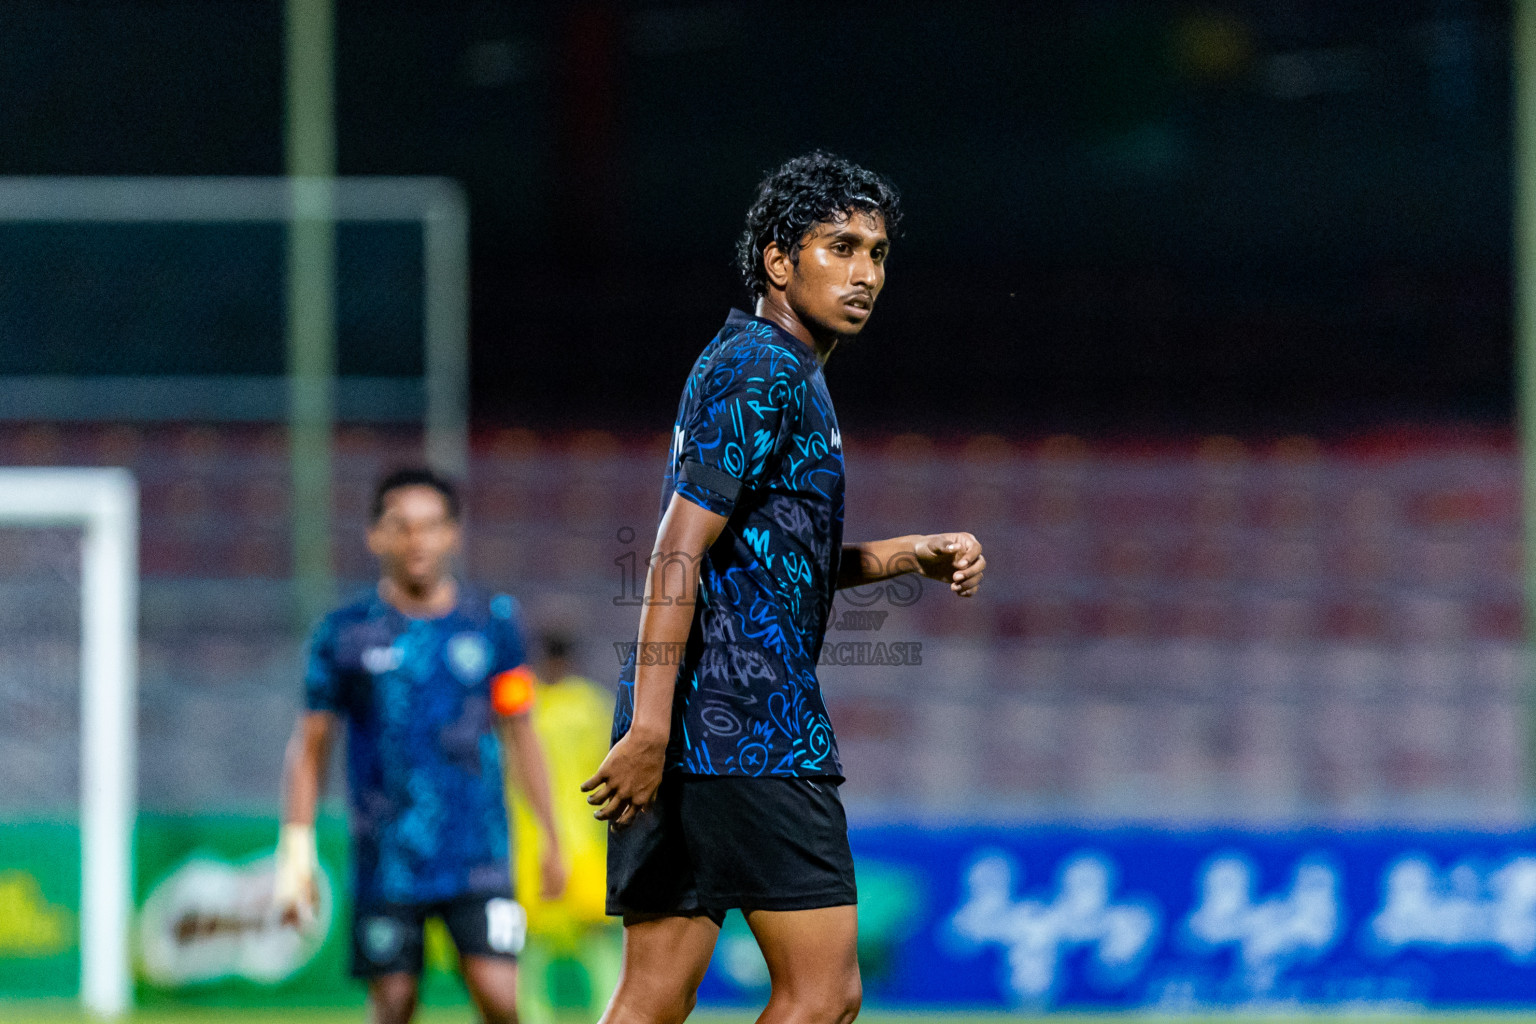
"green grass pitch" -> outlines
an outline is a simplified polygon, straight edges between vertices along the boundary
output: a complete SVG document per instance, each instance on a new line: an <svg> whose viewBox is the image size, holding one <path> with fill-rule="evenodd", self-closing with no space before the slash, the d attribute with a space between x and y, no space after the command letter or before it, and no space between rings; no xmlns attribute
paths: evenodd
<svg viewBox="0 0 1536 1024"><path fill-rule="evenodd" d="M1293 1018L1311 1024L1447 1024L1501 1024L1532 1020L1531 1015L1491 1013L1441 1014L1418 1016L1368 1015L1357 1017L1306 1014L1290 1018L1278 1015L1249 1018L1232 1015L1203 1017L1164 1017L1142 1013L1098 1015L1063 1013L1040 1017L1003 1014L914 1014L872 1011L861 1014L859 1024L1017 1024L1128 1024L1132 1022L1178 1021L1183 1024L1272 1024ZM217 1021L221 1024L360 1024L365 1018L360 1008L302 1009L255 1009L189 1008L140 1010L125 1019L133 1024L198 1024ZM69 1003L15 1003L0 1001L0 1024L99 1024L99 1020L88 1016ZM417 1013L418 1024L470 1024L475 1019L468 1008L427 1008ZM690 1019L690 1024L750 1024L756 1014L749 1011L698 1011Z"/></svg>

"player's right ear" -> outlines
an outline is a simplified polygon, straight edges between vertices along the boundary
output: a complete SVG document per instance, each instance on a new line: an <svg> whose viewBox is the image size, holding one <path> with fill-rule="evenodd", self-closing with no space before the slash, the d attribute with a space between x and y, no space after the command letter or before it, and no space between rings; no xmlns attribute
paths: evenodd
<svg viewBox="0 0 1536 1024"><path fill-rule="evenodd" d="M763 260L766 277L772 286L780 290L786 289L793 269L793 264L788 253L778 246L777 241L770 241L763 251Z"/></svg>

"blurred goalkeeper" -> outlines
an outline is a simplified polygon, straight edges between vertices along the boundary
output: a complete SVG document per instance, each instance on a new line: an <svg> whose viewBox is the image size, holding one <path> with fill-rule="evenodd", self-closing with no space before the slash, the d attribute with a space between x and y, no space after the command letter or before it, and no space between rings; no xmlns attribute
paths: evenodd
<svg viewBox="0 0 1536 1024"><path fill-rule="evenodd" d="M352 974L368 984L371 1019L382 1024L410 1021L416 1007L427 917L439 916L455 942L467 991L487 1024L516 1022L517 955L523 947L527 917L512 895L501 757L505 755L542 831L541 888L547 897L561 893L566 875L553 821L546 764L528 715L533 702L533 675L526 664L514 601L505 594L487 598L458 583L449 568L460 542L458 497L452 484L426 470L401 470L382 480L375 491L366 543L382 567L376 590L326 616L312 638L305 684L306 707L288 744L284 773L284 808L274 895L286 921L302 926L312 920L318 868L313 824L331 746L342 721L346 726L353 879Z"/></svg>

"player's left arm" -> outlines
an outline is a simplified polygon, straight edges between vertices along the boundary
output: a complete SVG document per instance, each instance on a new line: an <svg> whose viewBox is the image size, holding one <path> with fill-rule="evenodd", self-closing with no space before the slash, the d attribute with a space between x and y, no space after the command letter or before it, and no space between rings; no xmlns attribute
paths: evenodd
<svg viewBox="0 0 1536 1024"><path fill-rule="evenodd" d="M836 586L841 589L877 582L907 573L916 572L926 577L949 583L951 591L962 597L973 597L980 586L986 563L979 540L967 531L924 535L911 535L874 541L844 544Z"/></svg>
<svg viewBox="0 0 1536 1024"><path fill-rule="evenodd" d="M526 799L543 835L544 843L540 861L542 895L544 899L557 899L564 890L568 873L561 849L553 809L548 768L542 746L532 724L531 715L526 712L497 716L498 735L511 767L514 780L522 796Z"/></svg>

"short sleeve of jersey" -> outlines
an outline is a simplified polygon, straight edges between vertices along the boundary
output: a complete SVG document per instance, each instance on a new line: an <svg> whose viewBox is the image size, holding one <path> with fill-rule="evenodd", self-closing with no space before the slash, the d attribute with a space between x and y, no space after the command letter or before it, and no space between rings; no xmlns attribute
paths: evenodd
<svg viewBox="0 0 1536 1024"><path fill-rule="evenodd" d="M336 624L329 616L316 629L310 640L304 681L305 707L311 711L326 711L339 713L344 710L343 680L336 663Z"/></svg>
<svg viewBox="0 0 1536 1024"><path fill-rule="evenodd" d="M534 676L526 661L526 652L518 619L517 602L508 595L500 594L492 599L488 633L494 648L490 679L491 701L494 712L504 716L523 714L531 709L534 695Z"/></svg>
<svg viewBox="0 0 1536 1024"><path fill-rule="evenodd" d="M786 428L794 426L806 381L800 362L777 344L746 343L730 350L730 356L711 366L683 426L684 438L675 491L698 506L729 517L743 488L761 487L786 436Z"/></svg>

